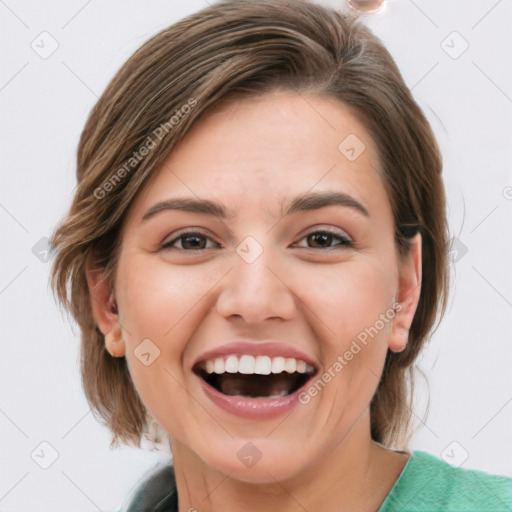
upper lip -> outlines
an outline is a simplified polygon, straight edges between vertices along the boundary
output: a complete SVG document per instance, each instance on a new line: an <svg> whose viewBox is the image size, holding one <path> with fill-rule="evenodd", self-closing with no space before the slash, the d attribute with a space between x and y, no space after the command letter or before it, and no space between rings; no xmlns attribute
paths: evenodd
<svg viewBox="0 0 512 512"><path fill-rule="evenodd" d="M278 357L293 358L303 360L317 371L319 367L318 363L310 356L294 346L282 342L266 341L262 342L248 341L233 341L212 349L203 352L195 361L193 367L208 360L211 360L229 355L250 355L254 356L265 355L272 357Z"/></svg>

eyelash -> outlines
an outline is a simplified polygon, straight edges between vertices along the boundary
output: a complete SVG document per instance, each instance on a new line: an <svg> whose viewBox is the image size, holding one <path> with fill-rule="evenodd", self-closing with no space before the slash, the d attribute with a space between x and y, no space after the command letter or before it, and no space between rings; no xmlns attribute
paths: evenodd
<svg viewBox="0 0 512 512"><path fill-rule="evenodd" d="M318 248L321 250L328 250L340 246L348 248L355 247L354 242L342 235L338 234L326 229L321 230L312 231L301 238L301 240L308 237L321 234L330 236L334 239L337 239L341 242L333 246ZM188 237L195 237L213 240L208 236L203 233L195 231L186 231L181 233L172 240L164 244L162 244L161 249L176 249L175 244L178 240L183 240ZM208 248L192 249L177 248L178 250L187 252L202 251ZM221 248L220 244L214 242L217 246L216 248ZM315 249L315 247L305 247L309 249Z"/></svg>

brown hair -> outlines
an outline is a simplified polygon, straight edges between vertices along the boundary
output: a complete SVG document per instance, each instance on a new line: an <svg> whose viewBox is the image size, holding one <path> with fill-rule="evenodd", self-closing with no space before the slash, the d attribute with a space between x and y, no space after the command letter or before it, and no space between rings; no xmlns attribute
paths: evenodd
<svg viewBox="0 0 512 512"><path fill-rule="evenodd" d="M447 229L441 155L429 124L407 88L392 57L378 39L361 22L336 11L306 1L262 0L227 1L215 4L172 25L148 40L118 71L90 113L79 142L77 154L77 186L69 212L55 230L50 243L56 253L50 282L60 302L74 316L81 330L81 373L85 394L98 419L103 420L113 434L112 445L119 441L139 446L151 419L135 389L124 358L112 358L105 349L103 336L94 323L85 271L89 261L101 268L113 291L122 222L133 200L202 113L230 94L259 95L278 89L334 97L352 108L377 144L380 168L394 216L397 251L406 254L409 240L419 229L422 236L422 285L419 304L410 329L408 346L401 354L388 351L381 380L370 405L372 438L383 444L400 446L410 438L412 366L424 343L445 310L448 290Z"/></svg>

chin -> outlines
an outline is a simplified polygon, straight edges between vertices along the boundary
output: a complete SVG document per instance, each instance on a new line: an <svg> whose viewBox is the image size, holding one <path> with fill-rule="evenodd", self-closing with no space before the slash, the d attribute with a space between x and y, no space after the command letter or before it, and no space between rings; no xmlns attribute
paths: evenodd
<svg viewBox="0 0 512 512"><path fill-rule="evenodd" d="M202 457L203 461L215 470L226 475L233 479L252 484L274 484L278 481L286 480L295 476L300 469L303 452L296 454L297 450L282 441L271 441L267 439L253 441L237 439L223 444L223 448L220 452L208 453L206 457Z"/></svg>

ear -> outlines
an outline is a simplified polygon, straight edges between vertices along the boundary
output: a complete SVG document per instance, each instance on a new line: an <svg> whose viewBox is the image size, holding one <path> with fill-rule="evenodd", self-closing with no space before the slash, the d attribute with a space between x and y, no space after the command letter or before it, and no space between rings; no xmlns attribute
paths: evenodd
<svg viewBox="0 0 512 512"><path fill-rule="evenodd" d="M391 333L388 343L389 349L394 352L400 352L404 350L407 344L409 336L409 332L418 304L421 290L422 270L422 241L421 234L417 233L412 239L408 253L400 258L399 265L399 280L396 301L398 304L395 310L396 311Z"/></svg>
<svg viewBox="0 0 512 512"><path fill-rule="evenodd" d="M90 259L88 259L85 272L91 299L91 306L94 320L100 331L103 333L109 352L116 357L121 357L125 354L121 328L118 320L119 320L116 302L109 283L105 278L104 269L99 269L94 267Z"/></svg>

